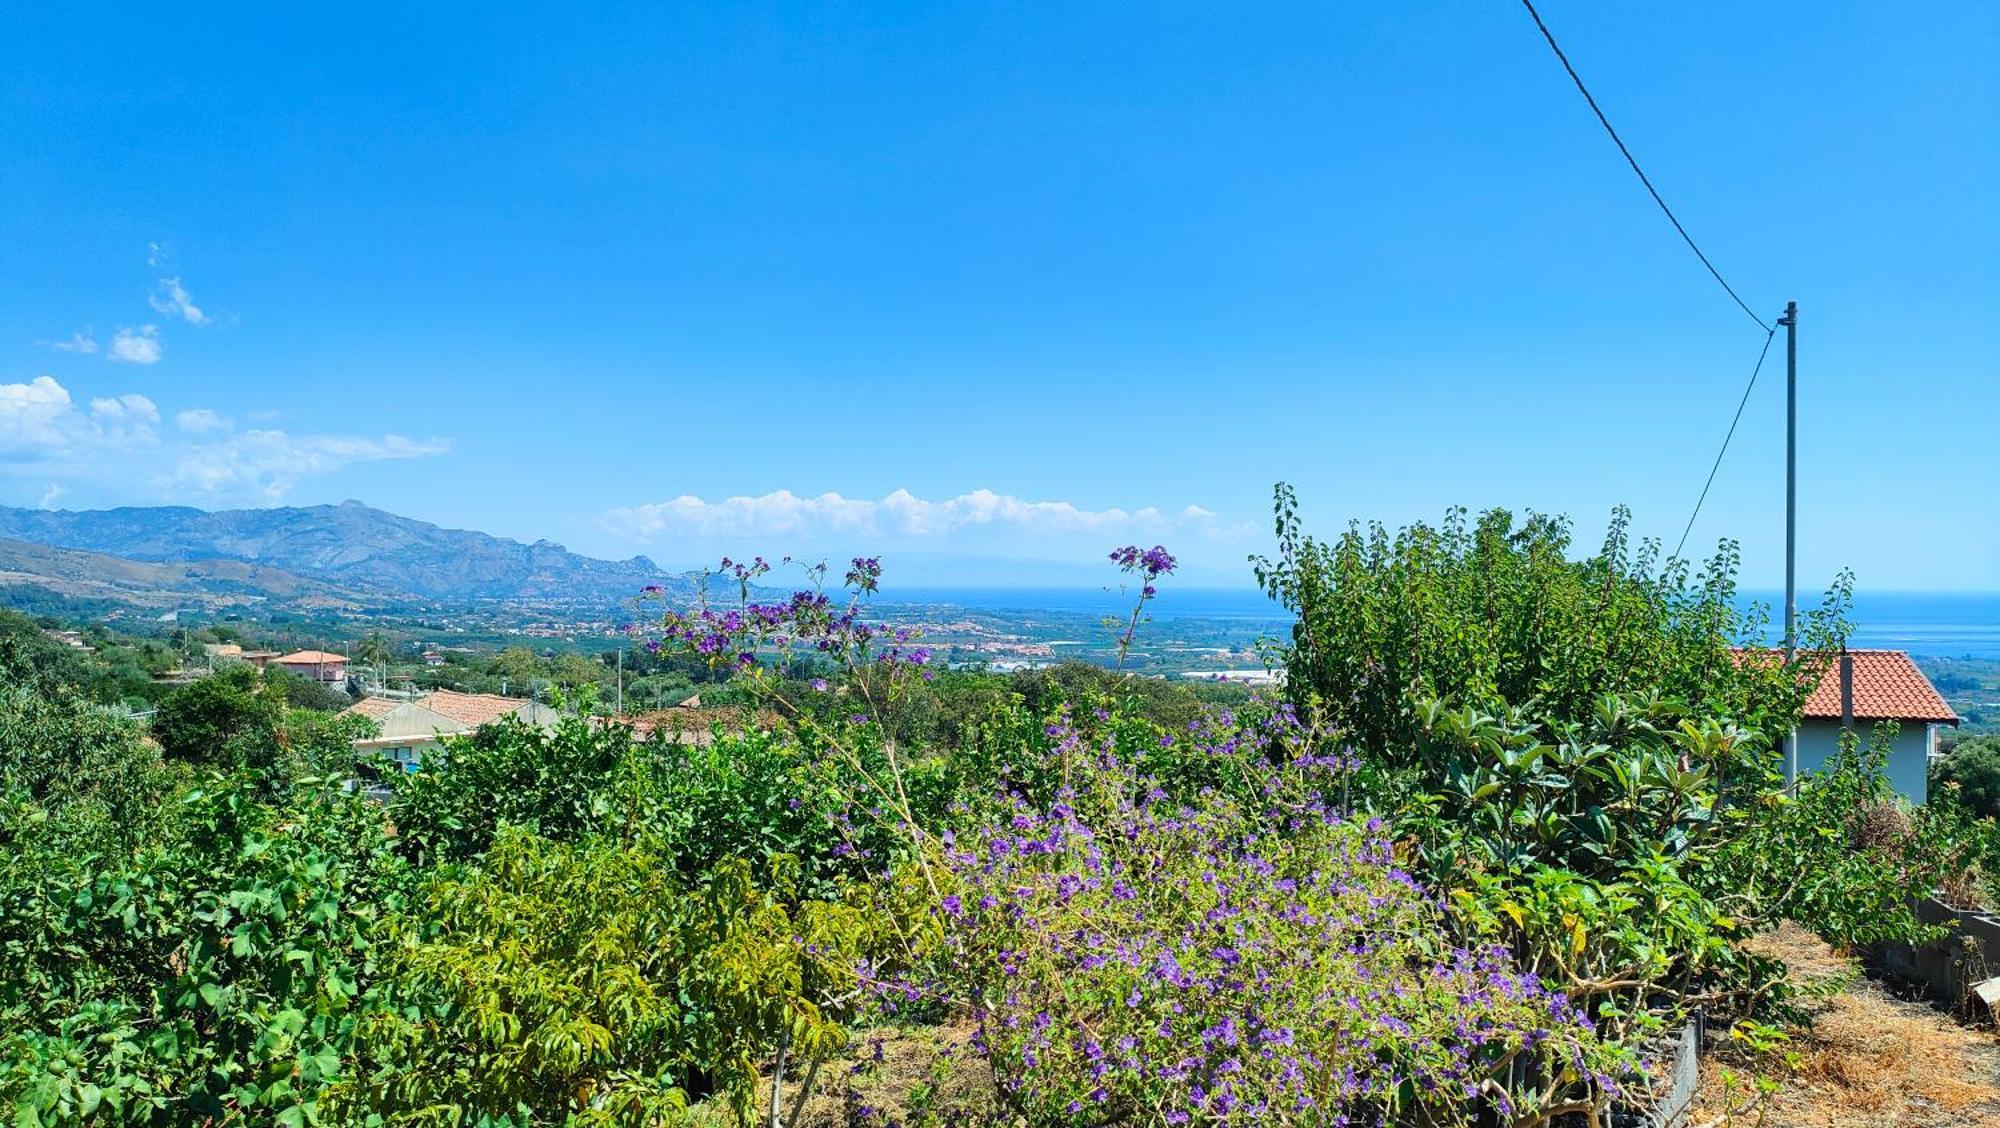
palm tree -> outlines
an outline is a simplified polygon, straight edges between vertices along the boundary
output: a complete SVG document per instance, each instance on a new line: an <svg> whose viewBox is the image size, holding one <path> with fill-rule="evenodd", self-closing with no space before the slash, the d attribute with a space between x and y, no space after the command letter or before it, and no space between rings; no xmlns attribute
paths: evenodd
<svg viewBox="0 0 2000 1128"><path fill-rule="evenodd" d="M356 644L356 656L366 663L374 667L376 682L379 686L383 683L382 663L388 658L390 651L387 641L379 630L375 630Z"/></svg>

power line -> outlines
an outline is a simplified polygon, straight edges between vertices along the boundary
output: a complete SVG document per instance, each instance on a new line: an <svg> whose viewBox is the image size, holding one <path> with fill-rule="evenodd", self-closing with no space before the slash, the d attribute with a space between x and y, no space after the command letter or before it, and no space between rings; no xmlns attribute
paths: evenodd
<svg viewBox="0 0 2000 1128"><path fill-rule="evenodd" d="M1766 327L1766 338L1727 432L1674 553L1672 558L1679 558L1729 446L1768 353L1775 335L1775 327Z"/></svg>
<svg viewBox="0 0 2000 1128"><path fill-rule="evenodd" d="M1649 194L1702 264L1738 307L1761 328L1767 328L1763 319L1756 314L1730 285L1694 240L1654 186L1608 119L1548 28L1531 0L1521 0L1537 27L1605 130Z"/></svg>

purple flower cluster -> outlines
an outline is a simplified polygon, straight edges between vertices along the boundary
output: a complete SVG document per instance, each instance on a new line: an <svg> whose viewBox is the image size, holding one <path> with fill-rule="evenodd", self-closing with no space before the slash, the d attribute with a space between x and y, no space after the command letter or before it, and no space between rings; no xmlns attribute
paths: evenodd
<svg viewBox="0 0 2000 1128"><path fill-rule="evenodd" d="M1177 562L1164 546L1156 545L1149 549L1141 549L1135 545L1128 545L1113 550L1109 555L1109 559L1120 566L1121 571L1138 575L1141 579L1141 592L1146 599L1158 594L1152 582L1161 576L1173 573Z"/></svg>
<svg viewBox="0 0 2000 1128"><path fill-rule="evenodd" d="M1269 776L1248 792L1296 799L1268 810L1208 790L1182 803L1128 764L1115 738L1058 721L1047 734L1072 771L1052 802L1007 804L969 841L948 840L941 857L951 885L940 906L960 996L976 999L983 1051L1010 1100L1034 1122L1365 1123L1416 1116L1452 1122L1509 1076L1508 1063L1524 1055L1548 1076L1606 1074L1611 1053L1567 1000L1495 949L1454 949L1442 944L1436 906L1396 861L1380 823L1347 820L1325 802L1305 798L1339 759L1270 752L1297 732L1297 719L1273 709L1246 727L1223 715L1198 723L1188 737L1198 746Z"/></svg>
<svg viewBox="0 0 2000 1128"><path fill-rule="evenodd" d="M743 672L759 668L760 656L784 665L803 650L851 667L866 663L907 668L925 667L932 654L927 648L911 645L917 636L911 628L890 628L863 616L863 599L878 589L882 566L876 558L855 558L846 578L850 596L841 605L818 589L795 591L785 602L767 603L751 600L751 585L772 568L761 556L747 564L723 558L719 573L737 581L741 595L737 607L716 609L703 602L687 609L670 609L662 614L660 639L647 643L652 652L668 649L696 655L717 666L730 665ZM810 570L816 578L824 572L823 564Z"/></svg>

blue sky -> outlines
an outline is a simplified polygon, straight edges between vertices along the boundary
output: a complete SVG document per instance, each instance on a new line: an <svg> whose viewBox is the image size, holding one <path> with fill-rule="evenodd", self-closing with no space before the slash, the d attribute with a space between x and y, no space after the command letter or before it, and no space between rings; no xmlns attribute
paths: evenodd
<svg viewBox="0 0 2000 1128"><path fill-rule="evenodd" d="M1265 546L1271 483L1295 482L1311 525L1331 534L1351 518L1433 519L1451 504L1567 512L1593 541L1614 503L1631 504L1642 532L1677 538L1761 341L1654 211L1516 4L1494 2L1375 6L701 5L221 7L11 6L0 32L0 503L78 508L171 502L217 507L358 499L427 520L679 565L735 553L880 551L908 581L1042 583L1090 577L1112 543L1166 541L1198 583L1249 583L1244 556ZM1649 172L1732 281L1761 313L1802 303L1801 572L1809 584L1848 564L1874 588L2000 588L2000 208L2000 10L1988 3L1610 5L1548 0L1543 13ZM1775 587L1782 561L1782 366L1767 368L1693 538L1740 537L1748 586Z"/></svg>

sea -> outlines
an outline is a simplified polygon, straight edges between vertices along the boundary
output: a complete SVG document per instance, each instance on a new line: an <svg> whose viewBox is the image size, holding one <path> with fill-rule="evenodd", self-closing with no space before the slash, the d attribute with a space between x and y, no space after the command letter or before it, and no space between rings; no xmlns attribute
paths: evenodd
<svg viewBox="0 0 2000 1128"><path fill-rule="evenodd" d="M1922 592L1857 592L1848 616L1854 627L1850 647L1906 650L1914 655L2000 660L2000 592ZM1134 597L1113 588L1023 588L939 587L884 590L883 602L955 606L997 614L1078 614L1096 617L1129 613ZM1290 621L1285 609L1252 588L1175 588L1164 584L1147 611L1156 618L1211 619L1248 623L1267 622L1280 626ZM1761 604L1769 611L1773 644L1782 628L1782 592L1743 592L1741 605ZM1821 592L1800 591L1800 611L1817 605Z"/></svg>

